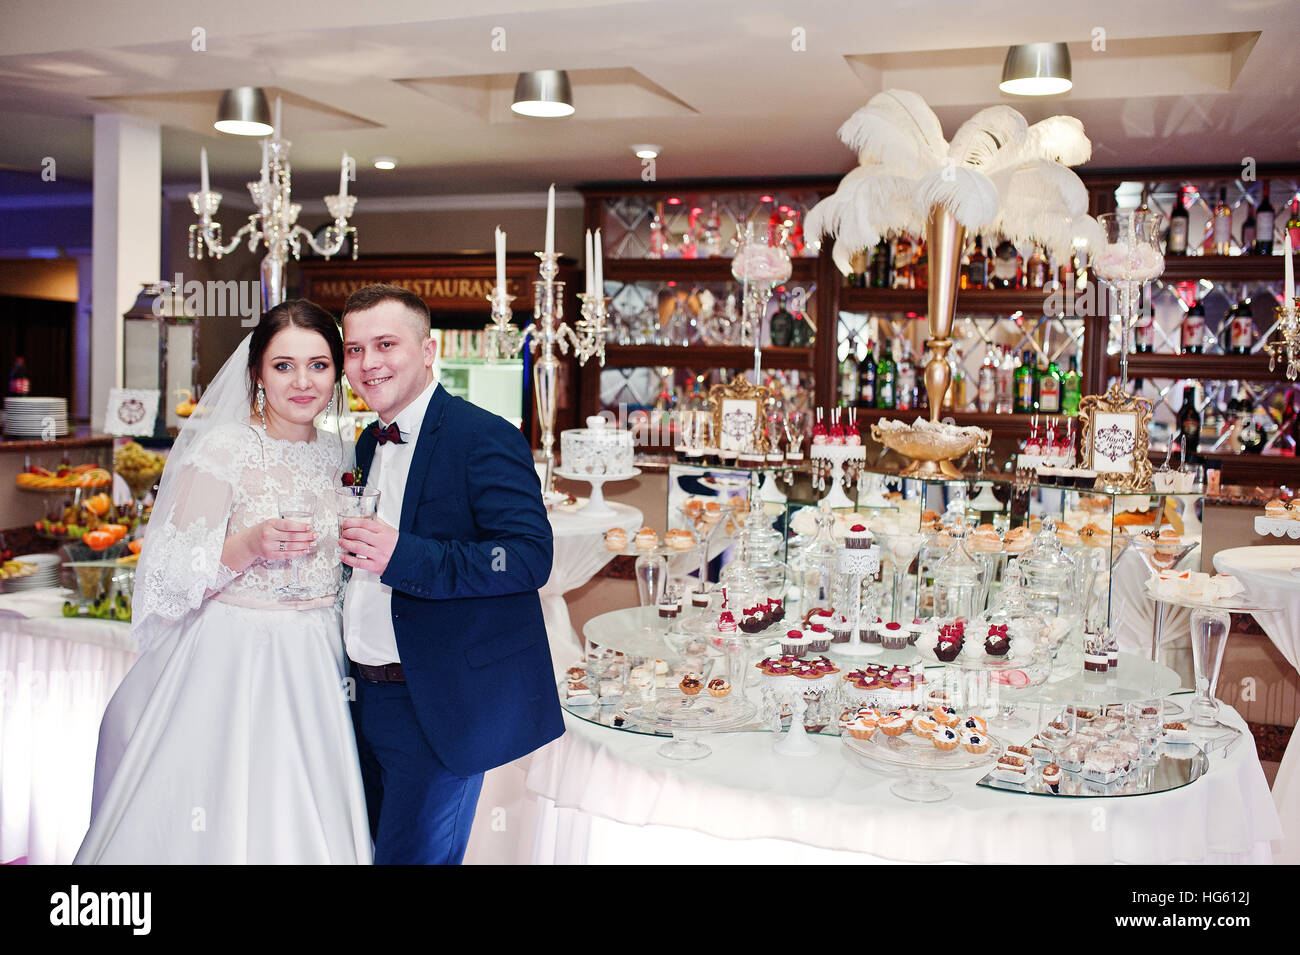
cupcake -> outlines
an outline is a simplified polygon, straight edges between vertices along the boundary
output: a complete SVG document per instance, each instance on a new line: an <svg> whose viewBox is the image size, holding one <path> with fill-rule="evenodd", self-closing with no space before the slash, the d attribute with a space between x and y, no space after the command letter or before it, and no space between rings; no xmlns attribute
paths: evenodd
<svg viewBox="0 0 1300 955"><path fill-rule="evenodd" d="M865 624L863 628L862 637L863 642L869 644L881 644L881 629L882 621L878 617L876 621Z"/></svg>
<svg viewBox="0 0 1300 955"><path fill-rule="evenodd" d="M918 618L914 618L912 622L905 627L907 634L907 645L915 645L924 631L925 627L924 623Z"/></svg>
<svg viewBox="0 0 1300 955"><path fill-rule="evenodd" d="M953 662L959 654L962 648L962 643L960 638L945 639L941 636L934 652L937 659L942 662Z"/></svg>
<svg viewBox="0 0 1300 955"><path fill-rule="evenodd" d="M977 732L982 734L987 733L987 725L984 719L978 716L971 715L963 718L960 723L960 728L967 731L973 732Z"/></svg>
<svg viewBox="0 0 1300 955"><path fill-rule="evenodd" d="M703 686L702 680L696 674L688 674L680 680L679 687L683 693L689 696L694 696L700 693Z"/></svg>
<svg viewBox="0 0 1300 955"><path fill-rule="evenodd" d="M967 732L960 737L963 748L968 752L975 754L981 754L987 752L991 747L991 742L986 735L976 732Z"/></svg>
<svg viewBox="0 0 1300 955"><path fill-rule="evenodd" d="M802 655L808 648L809 642L804 636L801 630L793 629L786 632L781 641L781 647L783 654L789 654L797 657Z"/></svg>
<svg viewBox="0 0 1300 955"><path fill-rule="evenodd" d="M826 609L814 608L809 614L806 621L806 625L810 626L814 624L820 625L828 629L830 629L835 617L832 611Z"/></svg>
<svg viewBox="0 0 1300 955"><path fill-rule="evenodd" d="M863 717L858 717L847 727L850 737L861 740L870 740L878 728L878 724L874 720Z"/></svg>
<svg viewBox="0 0 1300 955"><path fill-rule="evenodd" d="M1006 656L1009 651L1009 641L1006 625L995 625L990 627L984 643L985 652L991 656L999 657Z"/></svg>
<svg viewBox="0 0 1300 955"><path fill-rule="evenodd" d="M1055 763L1049 763L1044 768L1042 772L1042 778L1045 785L1054 793L1059 793L1059 786L1063 775L1061 767Z"/></svg>
<svg viewBox="0 0 1300 955"><path fill-rule="evenodd" d="M899 715L895 713L884 720L879 724L879 728L886 736L893 737L898 737L908 730L909 726L908 722Z"/></svg>
<svg viewBox="0 0 1300 955"><path fill-rule="evenodd" d="M936 729L931 737L934 746L941 751L951 751L956 749L960 742L960 737L956 731L950 727L943 726Z"/></svg>
<svg viewBox="0 0 1300 955"><path fill-rule="evenodd" d="M807 642L807 650L812 653L820 654L828 651L832 641L832 635L825 627L819 624L812 624L801 633Z"/></svg>
<svg viewBox="0 0 1300 955"><path fill-rule="evenodd" d="M604 538L606 549L615 552L620 552L626 550L628 543L628 533L624 528L618 527L614 527L607 531Z"/></svg>
<svg viewBox="0 0 1300 955"><path fill-rule="evenodd" d="M731 691L731 684L726 680L722 678L713 678L708 682L707 689L710 695L716 698L722 698L727 696Z"/></svg>
<svg viewBox="0 0 1300 955"><path fill-rule="evenodd" d="M829 628L832 635L832 643L836 644L849 643L852 637L852 626L844 615L838 615L833 621Z"/></svg>
<svg viewBox="0 0 1300 955"><path fill-rule="evenodd" d="M861 524L853 524L846 532L844 538L844 546L849 549L868 549L872 546L873 538L871 533L867 527Z"/></svg>
<svg viewBox="0 0 1300 955"><path fill-rule="evenodd" d="M902 625L896 622L891 622L882 625L878 630L880 642L885 649L892 650L900 650L906 647L908 642L908 636Z"/></svg>
<svg viewBox="0 0 1300 955"><path fill-rule="evenodd" d="M635 546L638 551L650 551L655 549L659 544L657 532L652 528L647 526L640 529L635 536Z"/></svg>

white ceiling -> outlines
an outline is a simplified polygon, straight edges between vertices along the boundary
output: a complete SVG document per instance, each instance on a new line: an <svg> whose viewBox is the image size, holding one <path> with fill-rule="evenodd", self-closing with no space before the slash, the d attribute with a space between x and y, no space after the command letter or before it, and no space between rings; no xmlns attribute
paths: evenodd
<svg viewBox="0 0 1300 955"><path fill-rule="evenodd" d="M1094 142L1094 167L1296 161L1300 156L1300 0L1232 0L1191 5L1173 0L1044 3L956 0L871 0L583 2L579 0L484 0L472 6L440 0L152 2L139 0L4 0L0 36L0 167L38 170L44 156L56 156L61 177L90 177L93 114L123 111L154 118L163 125L163 175L168 183L195 182L199 147L207 146L216 184L234 185L253 176L259 157L257 142L216 133L210 125L222 88L257 84L282 93L297 186L328 191L344 149L361 160L354 192L363 197L516 191L585 181L637 179L642 167L628 146L645 141L661 144L658 178L838 174L854 161L834 135L841 121L883 87L917 88L935 107L949 134L979 106L1011 101L1032 121L1061 111L1080 117ZM995 89L1006 44L1040 40L1070 41L1077 83L1072 93L1042 101L1005 97ZM507 110L513 74L533 68L568 68L575 84L576 117L562 120L519 119ZM399 170L381 174L367 164L374 155L398 156ZM494 49L494 28L504 28L505 50ZM192 49L200 27L206 50Z"/></svg>

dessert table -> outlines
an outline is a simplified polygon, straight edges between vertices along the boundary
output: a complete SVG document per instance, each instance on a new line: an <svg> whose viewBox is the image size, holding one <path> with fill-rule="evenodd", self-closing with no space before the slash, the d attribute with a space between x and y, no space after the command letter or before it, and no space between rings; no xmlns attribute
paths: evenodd
<svg viewBox="0 0 1300 955"><path fill-rule="evenodd" d="M1207 775L1176 791L1133 797L1078 799L1013 794L975 786L985 769L954 776L952 799L934 804L905 802L888 792L895 777L859 764L837 737L811 736L820 751L814 758L787 759L772 752L774 736L766 732L717 733L708 739L714 755L692 762L669 761L656 753L663 739L596 726L566 712L567 733L532 756L526 785L536 799L529 814L529 861L540 863L682 862L797 863L927 862L1096 864L1101 863L1267 863L1281 827L1248 730L1226 757L1214 749ZM1245 730L1241 717L1224 705L1221 719Z"/></svg>
<svg viewBox="0 0 1300 955"><path fill-rule="evenodd" d="M30 864L66 864L71 862L88 827L99 726L105 707L138 655L127 622L62 618L60 609L68 591L31 591L0 596L0 863L25 858Z"/></svg>
<svg viewBox="0 0 1300 955"><path fill-rule="evenodd" d="M1248 595L1259 603L1281 608L1280 612L1258 615L1257 622L1290 664L1300 670L1300 573L1294 572L1300 569L1300 545L1273 545L1232 548L1220 551L1214 556L1213 563L1218 572L1236 577L1245 587ZM1273 796L1288 836L1274 851L1276 862L1292 864L1300 864L1300 745L1293 734L1278 771L1273 788Z"/></svg>
<svg viewBox="0 0 1300 955"><path fill-rule="evenodd" d="M582 644L571 623L564 594L584 585L615 556L603 544L604 533L614 527L621 527L627 531L630 539L643 525L644 517L640 509L620 503L606 502L613 514L598 516L585 515L576 505L553 507L548 513L554 537L554 552L552 572L545 586L539 591L546 628L556 672L561 672L582 653Z"/></svg>

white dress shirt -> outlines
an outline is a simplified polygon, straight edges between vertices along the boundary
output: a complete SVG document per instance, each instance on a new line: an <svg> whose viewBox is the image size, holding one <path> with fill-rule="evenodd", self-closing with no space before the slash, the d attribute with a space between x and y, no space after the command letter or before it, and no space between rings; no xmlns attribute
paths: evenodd
<svg viewBox="0 0 1300 955"><path fill-rule="evenodd" d="M357 663L375 666L400 662L392 621L391 606L392 588L382 583L378 574L355 567L345 590L343 618L347 656ZM403 444L389 442L377 445L365 484L380 491L376 516L395 529L400 523L405 488L414 451L429 403L439 383L435 380L413 401L396 415L395 419ZM386 428L391 422L381 421L380 428Z"/></svg>

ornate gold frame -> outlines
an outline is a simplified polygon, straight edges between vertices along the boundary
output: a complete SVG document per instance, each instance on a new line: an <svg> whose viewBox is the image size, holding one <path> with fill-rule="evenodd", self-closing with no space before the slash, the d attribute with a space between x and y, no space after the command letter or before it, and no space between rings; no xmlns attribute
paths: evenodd
<svg viewBox="0 0 1300 955"><path fill-rule="evenodd" d="M1081 448L1086 467L1095 467L1092 440L1094 417L1097 413L1116 414L1132 414L1136 418L1132 473L1099 472L1094 486L1099 489L1112 488L1118 490L1149 491L1152 485L1153 470L1148 456L1149 444L1149 428L1152 418L1152 407L1150 401L1124 392L1119 383L1115 381L1103 396L1091 395L1081 398L1078 412L1081 429Z"/></svg>
<svg viewBox="0 0 1300 955"><path fill-rule="evenodd" d="M714 442L718 447L722 447L722 411L724 399L755 401L757 407L756 411L753 440L755 453L764 453L768 451L765 427L765 409L771 397L769 389L764 386L756 386L742 376L738 376L726 384L715 384L710 388L709 399L712 409Z"/></svg>

